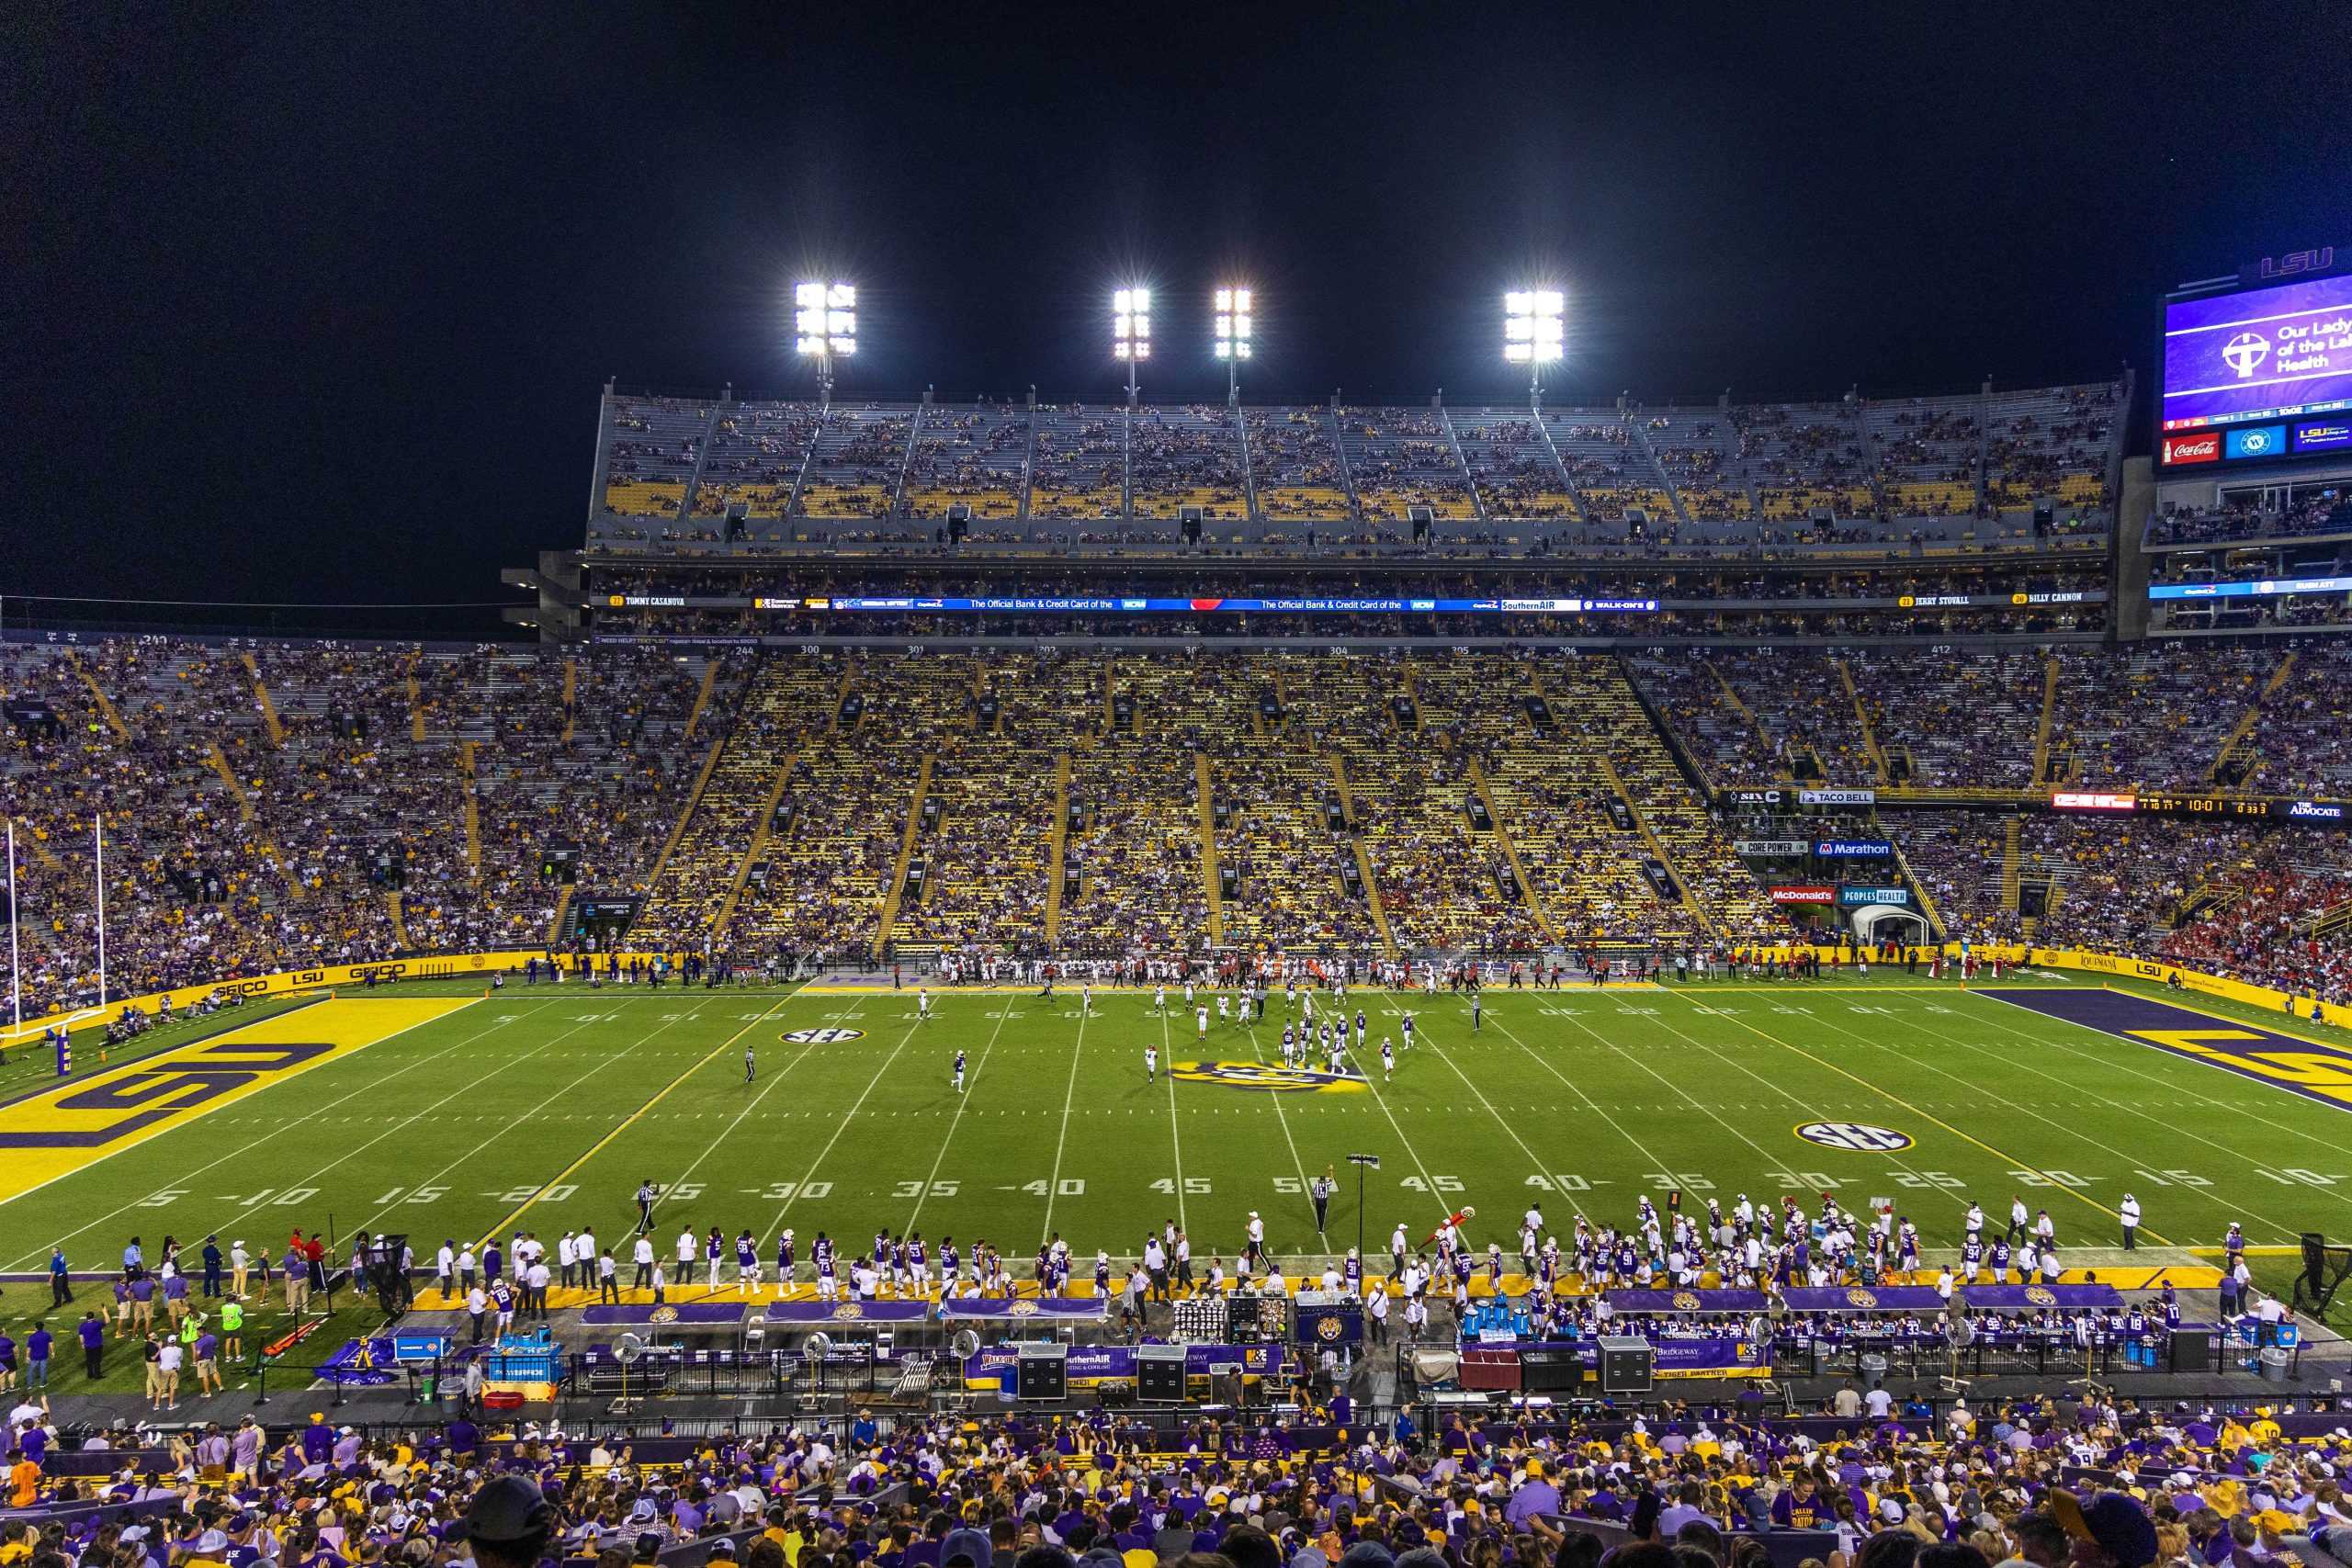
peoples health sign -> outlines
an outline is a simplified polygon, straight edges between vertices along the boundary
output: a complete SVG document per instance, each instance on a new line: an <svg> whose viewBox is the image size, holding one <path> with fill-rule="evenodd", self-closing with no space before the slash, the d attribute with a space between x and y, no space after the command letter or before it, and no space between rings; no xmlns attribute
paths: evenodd
<svg viewBox="0 0 2352 1568"><path fill-rule="evenodd" d="M2161 429L2170 431L2352 410L2352 273L2334 276L2243 292L2172 301L2165 308ZM2258 451L2229 453L2233 457L2274 455L2285 446L2283 428Z"/></svg>
<svg viewBox="0 0 2352 1568"><path fill-rule="evenodd" d="M1909 904L1908 889L1898 886L1845 886L1838 888L1838 902L1841 908L1860 908L1877 905L1904 907Z"/></svg>

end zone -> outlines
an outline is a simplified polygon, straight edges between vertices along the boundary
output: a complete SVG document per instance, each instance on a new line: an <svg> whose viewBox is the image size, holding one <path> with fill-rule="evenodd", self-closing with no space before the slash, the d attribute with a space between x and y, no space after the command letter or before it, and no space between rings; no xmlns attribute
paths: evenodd
<svg viewBox="0 0 2352 1568"><path fill-rule="evenodd" d="M2126 991L2083 988L2043 990L1979 987L1974 994L2209 1065L2341 1109L2352 1110L2352 1053L2301 1036L2291 1035Z"/></svg>
<svg viewBox="0 0 2352 1568"><path fill-rule="evenodd" d="M7 1202L73 1172L317 1066L472 1005L476 998L334 998L234 1030L187 1043L119 1067L74 1077L0 1108L0 1203Z"/></svg>

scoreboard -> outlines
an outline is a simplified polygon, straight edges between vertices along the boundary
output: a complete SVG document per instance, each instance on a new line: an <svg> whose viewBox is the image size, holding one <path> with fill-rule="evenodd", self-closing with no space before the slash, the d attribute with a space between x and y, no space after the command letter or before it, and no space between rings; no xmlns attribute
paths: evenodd
<svg viewBox="0 0 2352 1568"><path fill-rule="evenodd" d="M2185 289L2164 301L2156 463L2161 473L2182 478L2210 469L2249 468L2291 459L2352 458L2352 247L2329 246L2265 260L2229 283Z"/></svg>
<svg viewBox="0 0 2352 1568"><path fill-rule="evenodd" d="M2352 815L2352 802L2245 796L2217 794L2157 791L2086 792L2053 791L2049 804L2053 811L2101 815L2144 814L2226 818L2342 828Z"/></svg>

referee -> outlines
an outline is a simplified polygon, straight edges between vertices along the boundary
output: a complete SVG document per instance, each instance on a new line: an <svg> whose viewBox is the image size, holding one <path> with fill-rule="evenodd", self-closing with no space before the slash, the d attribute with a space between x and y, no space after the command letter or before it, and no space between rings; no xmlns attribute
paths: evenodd
<svg viewBox="0 0 2352 1568"><path fill-rule="evenodd" d="M1336 1187L1331 1166L1328 1166L1324 1174L1314 1179L1310 1184L1310 1192L1316 1214L1316 1222L1318 1236L1322 1235L1327 1229L1328 1207Z"/></svg>
<svg viewBox="0 0 2352 1568"><path fill-rule="evenodd" d="M640 1213L636 1234L642 1235L650 1234L654 1226L654 1203L659 1190L655 1184L649 1179L641 1182L635 1198Z"/></svg>
<svg viewBox="0 0 2352 1568"><path fill-rule="evenodd" d="M1479 1032L1481 1025L1482 992L1475 984L1470 993L1474 1032Z"/></svg>

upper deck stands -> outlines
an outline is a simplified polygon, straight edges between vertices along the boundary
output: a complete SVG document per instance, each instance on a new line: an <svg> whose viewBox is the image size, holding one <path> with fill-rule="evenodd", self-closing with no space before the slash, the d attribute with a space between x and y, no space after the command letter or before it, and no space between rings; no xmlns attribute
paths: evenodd
<svg viewBox="0 0 2352 1568"><path fill-rule="evenodd" d="M604 504L609 511L624 515L675 518L684 505L687 486L697 466L713 408L709 401L650 397L616 397L609 411L610 432L605 453Z"/></svg>
<svg viewBox="0 0 2352 1568"><path fill-rule="evenodd" d="M1243 410L1246 437L1261 515L1270 521L1334 521L1346 519L1352 510L1336 444L1334 414L1322 407L1284 407Z"/></svg>
<svg viewBox="0 0 2352 1568"><path fill-rule="evenodd" d="M1863 423L1877 455L1877 479L1882 502L1888 514L1913 516L1961 516L1975 510L1983 431L1979 420L1985 403L1981 397L1914 400L1867 406Z"/></svg>
<svg viewBox="0 0 2352 1568"><path fill-rule="evenodd" d="M1209 519L1239 520L1247 516L1248 506L1235 411L1224 405L1194 405L1179 408L1147 407L1136 411L1132 423L1130 460L1133 514L1138 517L1175 518L1187 507L1199 507Z"/></svg>
<svg viewBox="0 0 2352 1568"><path fill-rule="evenodd" d="M1415 507L1426 507L1440 521L1476 517L1477 506L1444 416L1435 409L1390 408L1343 409L1339 412L1340 441L1363 517L1406 523Z"/></svg>
<svg viewBox="0 0 2352 1568"><path fill-rule="evenodd" d="M1665 478L1638 434L1616 410L1568 408L1544 411L1544 418L1553 443L1581 502L1586 519L1600 523L1623 522L1635 508L1654 521L1669 522L1677 516Z"/></svg>
<svg viewBox="0 0 2352 1568"><path fill-rule="evenodd" d="M1027 493L1032 418L1026 406L1012 404L933 406L924 410L909 457L903 502L907 516L922 519L945 519L951 508L961 503L976 521L1012 519L1020 513Z"/></svg>
<svg viewBox="0 0 2352 1568"><path fill-rule="evenodd" d="M1062 406L1042 405L1037 409L1030 507L1032 517L1046 519L1098 519L1121 515L1124 506L1125 434L1124 412L1120 408L1077 404Z"/></svg>
<svg viewBox="0 0 2352 1568"><path fill-rule="evenodd" d="M1741 440L1743 477L1755 496L1758 516L1772 520L1804 520L1821 509L1840 519L1869 517L1874 511L1863 434L1857 409L1849 404L1736 406L1729 412Z"/></svg>
<svg viewBox="0 0 2352 1568"><path fill-rule="evenodd" d="M854 408L835 404L821 418L794 514L812 518L867 518L889 515L906 460L916 409L907 405L873 405Z"/></svg>
<svg viewBox="0 0 2352 1568"><path fill-rule="evenodd" d="M808 457L820 421L817 405L804 402L740 403L720 409L696 488L693 516L720 517L739 502L756 531L759 524L782 519Z"/></svg>
<svg viewBox="0 0 2352 1568"><path fill-rule="evenodd" d="M1576 502L1535 415L1528 409L1478 408L1453 412L1450 420L1469 476L1487 514L1491 517L1574 519L1578 515Z"/></svg>

